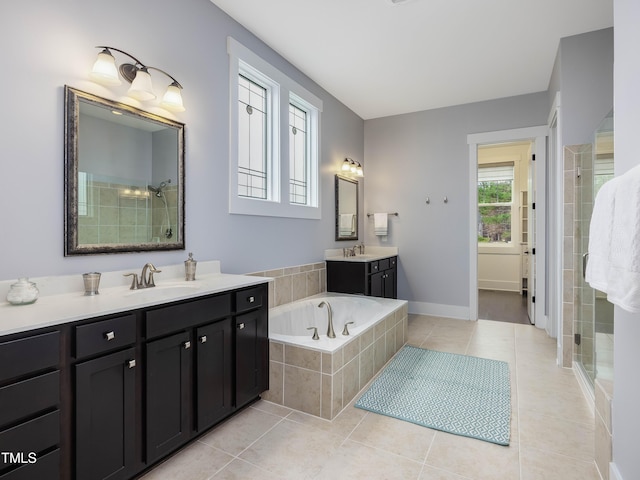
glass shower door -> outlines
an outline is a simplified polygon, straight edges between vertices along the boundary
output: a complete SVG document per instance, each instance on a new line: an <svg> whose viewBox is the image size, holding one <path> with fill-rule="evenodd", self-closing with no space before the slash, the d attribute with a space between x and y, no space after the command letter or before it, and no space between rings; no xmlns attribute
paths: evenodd
<svg viewBox="0 0 640 480"><path fill-rule="evenodd" d="M613 371L613 305L608 301L604 293L594 289L584 280L584 270L586 266L589 237L589 227L593 206L593 202L600 188L614 176L613 165L613 112L609 113L596 132L593 147L589 148L579 156L580 164L576 166L578 178L576 185L576 209L575 213L580 220L576 249L583 261L580 273L575 279L578 311L576 317L575 360L587 378L593 383L596 376L612 379Z"/></svg>

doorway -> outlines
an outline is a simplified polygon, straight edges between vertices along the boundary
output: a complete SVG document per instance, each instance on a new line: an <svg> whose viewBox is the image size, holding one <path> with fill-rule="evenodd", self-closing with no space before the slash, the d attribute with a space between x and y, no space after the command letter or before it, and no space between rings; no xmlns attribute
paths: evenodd
<svg viewBox="0 0 640 480"><path fill-rule="evenodd" d="M478 318L482 319L514 323L531 324L533 317L533 295L529 295L529 288L534 282L531 252L535 214L532 189L534 172L532 167L534 144L532 140L477 145L477 194L478 288Z"/></svg>
<svg viewBox="0 0 640 480"><path fill-rule="evenodd" d="M512 208L520 209L525 204L529 206L527 210L526 243L529 248L523 250L522 239L523 225L520 221L511 233L500 236L494 231L492 235L494 240L506 240L511 234L511 243L503 253L509 252L514 258L499 258L504 262L517 263L525 252L529 257L525 263L529 269L525 274L526 282L522 283L522 262L517 269L519 277L511 276L507 283L494 283L494 290L504 289L522 292L523 285L526 285L527 309L531 324L544 330L547 326L547 319L544 308L536 308L536 305L544 305L546 276L545 259L545 220L535 222L535 218L544 219L546 206L544 193L545 189L546 170L547 126L538 126L517 129L475 134L468 134L467 139L469 147L469 212L479 212L478 193L478 169L479 147L521 143L529 145L531 156L535 155L535 161L530 161L527 182L526 199L521 196L520 190L512 194ZM470 254L469 299L469 318L476 321L479 317L479 243L479 221L477 215L471 214L469 221L469 250ZM531 215L535 202L535 215ZM538 197L537 192L543 192Z"/></svg>

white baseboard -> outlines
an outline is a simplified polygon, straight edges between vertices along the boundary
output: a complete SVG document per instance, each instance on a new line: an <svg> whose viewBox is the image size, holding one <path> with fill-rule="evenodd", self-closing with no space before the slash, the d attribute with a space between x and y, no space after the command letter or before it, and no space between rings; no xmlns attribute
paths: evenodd
<svg viewBox="0 0 640 480"><path fill-rule="evenodd" d="M408 306L408 313L413 314L428 315L445 317L457 319L468 320L470 319L469 307L458 306L438 304L423 302L417 302L409 301Z"/></svg>
<svg viewBox="0 0 640 480"><path fill-rule="evenodd" d="M609 465L609 480L624 480L620 473L619 472L615 463L611 462Z"/></svg>

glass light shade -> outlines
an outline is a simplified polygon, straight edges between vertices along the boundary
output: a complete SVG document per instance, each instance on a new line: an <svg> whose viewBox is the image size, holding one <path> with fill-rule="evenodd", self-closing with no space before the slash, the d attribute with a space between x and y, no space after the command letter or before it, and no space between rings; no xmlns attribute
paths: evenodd
<svg viewBox="0 0 640 480"><path fill-rule="evenodd" d="M345 159L342 165L342 170L345 171L349 171L350 169L350 163L348 159Z"/></svg>
<svg viewBox="0 0 640 480"><path fill-rule="evenodd" d="M357 168L355 163L352 163L350 166L350 171L355 174L357 172Z"/></svg>
<svg viewBox="0 0 640 480"><path fill-rule="evenodd" d="M181 94L179 87L171 83L168 87L166 92L160 105L164 108L168 110L177 112L181 112L185 111Z"/></svg>
<svg viewBox="0 0 640 480"><path fill-rule="evenodd" d="M358 166L356 168L356 174L361 177L363 176L363 170L362 166L358 164Z"/></svg>
<svg viewBox="0 0 640 480"><path fill-rule="evenodd" d="M147 71L139 69L128 91L127 95L138 100L143 101L151 100L156 98L156 96L153 92L151 77Z"/></svg>
<svg viewBox="0 0 640 480"><path fill-rule="evenodd" d="M92 70L89 75L92 80L101 84L114 86L119 85L122 83L119 77L115 62L115 58L106 50L99 53L96 61L93 66Z"/></svg>

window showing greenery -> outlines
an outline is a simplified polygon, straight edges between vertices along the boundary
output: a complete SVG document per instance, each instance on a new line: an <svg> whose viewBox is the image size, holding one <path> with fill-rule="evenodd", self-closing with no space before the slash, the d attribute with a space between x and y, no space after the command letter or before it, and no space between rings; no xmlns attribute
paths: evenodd
<svg viewBox="0 0 640 480"><path fill-rule="evenodd" d="M511 243L514 171L513 164L478 166L478 243Z"/></svg>

